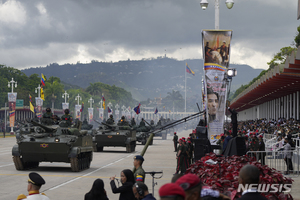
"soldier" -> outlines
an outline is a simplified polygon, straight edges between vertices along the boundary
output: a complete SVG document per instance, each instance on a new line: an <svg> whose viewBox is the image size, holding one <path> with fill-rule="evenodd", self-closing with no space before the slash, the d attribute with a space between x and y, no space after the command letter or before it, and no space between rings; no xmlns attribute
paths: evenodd
<svg viewBox="0 0 300 200"><path fill-rule="evenodd" d="M177 151L178 137L176 133L175 131L174 134L173 139L175 151L173 152L177 152Z"/></svg>
<svg viewBox="0 0 300 200"><path fill-rule="evenodd" d="M125 116L122 116L120 122L119 120L118 126L129 126L129 123L126 121Z"/></svg>
<svg viewBox="0 0 300 200"><path fill-rule="evenodd" d="M134 158L134 162L133 162L135 170L134 175L135 181L138 182L145 182L145 172L143 168L142 167L143 162L144 160L143 156L139 155L136 155Z"/></svg>
<svg viewBox="0 0 300 200"><path fill-rule="evenodd" d="M181 139L183 138L179 139L179 143L177 155L176 154L177 164L176 173L174 174L178 174L180 170L181 175L182 174L184 174L186 170L187 165L186 167L185 156L186 148L184 144L183 143L183 139Z"/></svg>
<svg viewBox="0 0 300 200"><path fill-rule="evenodd" d="M131 121L131 126L135 126L136 124L134 116Z"/></svg>
<svg viewBox="0 0 300 200"><path fill-rule="evenodd" d="M37 173L33 172L32 171L29 175L27 190L29 194L28 196L23 195L25 194L20 194L17 198L17 200L49 200L49 199L44 193L40 193L39 191L41 187L41 186L45 184L45 180Z"/></svg>
<svg viewBox="0 0 300 200"><path fill-rule="evenodd" d="M46 113L43 114L43 118L53 118L53 115L50 108L49 107L46 109Z"/></svg>
<svg viewBox="0 0 300 200"><path fill-rule="evenodd" d="M66 121L69 126L72 124L73 119L71 115L69 113L69 109L65 109L64 113L65 111L65 113L61 118L62 121Z"/></svg>
<svg viewBox="0 0 300 200"><path fill-rule="evenodd" d="M154 120L151 120L150 122L151 126L152 126L156 125L154 124Z"/></svg>
<svg viewBox="0 0 300 200"><path fill-rule="evenodd" d="M114 122L113 115L110 115L110 117L106 122L106 123L111 125L115 123Z"/></svg>
<svg viewBox="0 0 300 200"><path fill-rule="evenodd" d="M191 143L191 139L189 136L188 139L186 140L188 140L187 144L188 148L188 162L189 160L188 164L191 165L192 163L193 157L194 147L192 141Z"/></svg>
<svg viewBox="0 0 300 200"><path fill-rule="evenodd" d="M142 117L141 123L140 121L139 127L143 127L146 126L145 123L144 119Z"/></svg>

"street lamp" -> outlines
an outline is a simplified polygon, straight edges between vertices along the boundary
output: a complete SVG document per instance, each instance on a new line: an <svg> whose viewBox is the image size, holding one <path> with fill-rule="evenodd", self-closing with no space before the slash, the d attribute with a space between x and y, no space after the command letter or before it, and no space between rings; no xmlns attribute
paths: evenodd
<svg viewBox="0 0 300 200"><path fill-rule="evenodd" d="M65 103L67 103L67 98L69 98L69 94L65 91L65 93L63 93L62 98L66 99L65 100Z"/></svg>
<svg viewBox="0 0 300 200"><path fill-rule="evenodd" d="M12 79L9 83L8 81L8 88L10 88L11 86L12 91L11 89L11 94L8 94L9 99L8 97L9 104L14 104L15 106L16 102L16 97L17 93L16 95L12 94L14 93L13 91L14 85L16 89L17 87L17 82L13 80L13 77ZM12 123L10 123L11 129L11 134L15 133L13 132L14 122ZM14 109L16 108L12 106L11 108L12 110L10 111L15 111ZM12 116L14 118L13 121L15 120L15 115ZM5 105L5 112L6 110L6 103ZM5 122L5 128L6 126L6 121ZM11 119L11 114L10 113L10 117ZM5 115L5 119L6 119L6 115ZM5 138L5 134L4 132L4 136ZM6 112L4 113L6 114ZM6 131L6 128L5 129Z"/></svg>
<svg viewBox="0 0 300 200"><path fill-rule="evenodd" d="M221 0L215 0L215 29L218 30L219 28L219 1ZM201 0L200 5L203 10L207 10L206 9L208 6L208 1L206 0ZM230 9L233 7L234 3L234 1L232 0L226 0L225 5L226 3L227 8Z"/></svg>

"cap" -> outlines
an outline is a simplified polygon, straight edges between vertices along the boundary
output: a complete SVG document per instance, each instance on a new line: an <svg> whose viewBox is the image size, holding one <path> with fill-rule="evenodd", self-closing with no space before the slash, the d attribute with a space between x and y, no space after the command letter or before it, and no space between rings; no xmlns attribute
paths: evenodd
<svg viewBox="0 0 300 200"><path fill-rule="evenodd" d="M182 137L183 140L185 140L185 137Z"/></svg>
<svg viewBox="0 0 300 200"><path fill-rule="evenodd" d="M174 132L174 135L176 135L176 132Z"/></svg>
<svg viewBox="0 0 300 200"><path fill-rule="evenodd" d="M29 175L29 177L28 182L34 185L40 186L44 184L45 184L45 180L37 173L35 172L31 172Z"/></svg>
<svg viewBox="0 0 300 200"><path fill-rule="evenodd" d="M185 198L185 193L184 191L178 184L174 183L168 183L164 185L159 189L159 195L160 197L175 196L183 196L181 197Z"/></svg>
<svg viewBox="0 0 300 200"><path fill-rule="evenodd" d="M198 176L194 174L187 174L183 176L178 179L175 183L177 184L185 190L185 191L193 188L201 184L200 180Z"/></svg>
<svg viewBox="0 0 300 200"><path fill-rule="evenodd" d="M188 143L191 143L191 141L188 141Z"/></svg>
<svg viewBox="0 0 300 200"><path fill-rule="evenodd" d="M261 138L263 138L263 136L261 135L258 136Z"/></svg>
<svg viewBox="0 0 300 200"><path fill-rule="evenodd" d="M139 155L136 155L134 158L134 159L144 161L144 160L143 156Z"/></svg>
<svg viewBox="0 0 300 200"><path fill-rule="evenodd" d="M220 135L221 137L224 136L224 133L221 133Z"/></svg>
<svg viewBox="0 0 300 200"><path fill-rule="evenodd" d="M189 136L187 139L191 139Z"/></svg>

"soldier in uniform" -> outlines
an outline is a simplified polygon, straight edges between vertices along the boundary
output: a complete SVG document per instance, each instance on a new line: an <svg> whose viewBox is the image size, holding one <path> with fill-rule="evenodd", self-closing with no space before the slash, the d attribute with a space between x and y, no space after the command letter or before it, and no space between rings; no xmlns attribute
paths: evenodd
<svg viewBox="0 0 300 200"><path fill-rule="evenodd" d="M135 126L136 124L134 116L131 121L131 126Z"/></svg>
<svg viewBox="0 0 300 200"><path fill-rule="evenodd" d="M53 118L53 115L50 108L49 107L46 109L46 113L43 114L43 118Z"/></svg>
<svg viewBox="0 0 300 200"><path fill-rule="evenodd" d="M173 152L177 152L177 151L178 137L176 133L175 131L174 134L173 139L175 151Z"/></svg>
<svg viewBox="0 0 300 200"><path fill-rule="evenodd" d="M69 109L65 109L64 113L65 111L65 113L61 118L62 121L66 121L69 126L72 124L73 119L71 115L68 113L70 112Z"/></svg>
<svg viewBox="0 0 300 200"><path fill-rule="evenodd" d="M134 158L134 162L133 162L135 170L134 175L135 181L138 182L143 182L144 184L145 180L145 172L143 168L142 167L143 162L144 160L143 156L139 155L136 155Z"/></svg>
<svg viewBox="0 0 300 200"><path fill-rule="evenodd" d="M179 139L179 143L177 155L176 154L177 164L176 173L174 174L178 174L180 170L181 175L182 174L184 174L186 170L187 165L186 167L185 163L186 165L185 159L186 161L185 155L184 155L186 151L186 148L183 142L183 138Z"/></svg>
<svg viewBox="0 0 300 200"><path fill-rule="evenodd" d="M126 121L125 116L122 116L120 121L119 121L117 125L120 126L129 126L129 123Z"/></svg>
<svg viewBox="0 0 300 200"><path fill-rule="evenodd" d="M145 123L144 119L142 117L141 123L140 121L139 127L145 127L146 126Z"/></svg>
<svg viewBox="0 0 300 200"><path fill-rule="evenodd" d="M113 114L112 116L111 114L109 118L106 122L106 123L112 125L110 124L114 124Z"/></svg>
<svg viewBox="0 0 300 200"><path fill-rule="evenodd" d="M33 172L32 171L29 175L27 190L29 195L27 196L23 194L20 194L17 198L17 200L50 200L44 193L40 193L39 191L41 187L41 186L45 184L45 180L37 173Z"/></svg>

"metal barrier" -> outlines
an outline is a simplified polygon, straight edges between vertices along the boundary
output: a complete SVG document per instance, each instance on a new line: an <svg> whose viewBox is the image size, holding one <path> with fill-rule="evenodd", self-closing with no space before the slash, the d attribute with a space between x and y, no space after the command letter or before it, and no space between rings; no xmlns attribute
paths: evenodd
<svg viewBox="0 0 300 200"><path fill-rule="evenodd" d="M265 140L269 140L274 138L275 137L276 139L276 135L272 134L270 134L264 133L263 136L264 141Z"/></svg>
<svg viewBox="0 0 300 200"><path fill-rule="evenodd" d="M295 150L287 151L282 150L278 151L248 151L247 154L248 156L252 156L256 157L256 160L264 165L268 165L271 168L273 168L280 172L284 174L288 174L291 176L295 177L299 176L300 153L300 149L298 146ZM288 158L285 162L284 157L285 153L290 154L291 154L291 159L289 160ZM289 166L289 171L288 169Z"/></svg>

